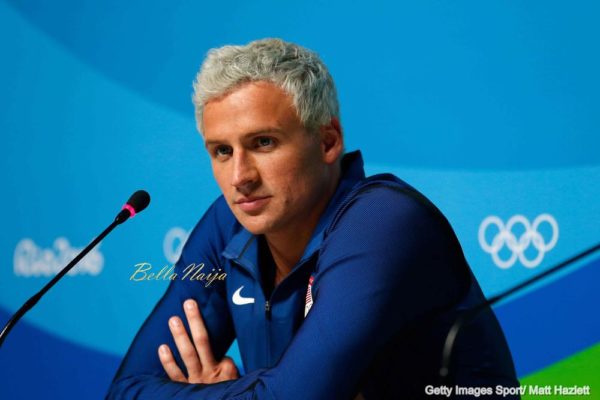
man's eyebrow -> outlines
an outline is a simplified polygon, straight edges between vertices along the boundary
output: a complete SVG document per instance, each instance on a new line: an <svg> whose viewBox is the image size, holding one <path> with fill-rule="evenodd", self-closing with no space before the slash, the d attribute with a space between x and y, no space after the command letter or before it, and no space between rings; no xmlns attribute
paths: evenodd
<svg viewBox="0 0 600 400"><path fill-rule="evenodd" d="M247 138L264 134L280 133L283 133L283 130L273 127L267 127L269 128L264 128L253 131L247 132L241 135L242 140ZM204 144L206 148L207 147L211 145L224 143L223 142L222 140L205 140Z"/></svg>

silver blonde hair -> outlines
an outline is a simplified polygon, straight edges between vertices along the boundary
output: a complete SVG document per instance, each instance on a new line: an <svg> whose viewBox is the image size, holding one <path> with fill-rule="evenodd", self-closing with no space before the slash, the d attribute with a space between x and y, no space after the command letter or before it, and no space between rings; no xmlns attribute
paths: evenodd
<svg viewBox="0 0 600 400"><path fill-rule="evenodd" d="M299 118L308 131L315 131L322 125L329 124L333 116L339 119L339 106L334 82L327 68L316 53L301 46L278 39L261 39L242 46L229 45L210 50L197 75L193 85L194 89L193 100L196 118L201 131L203 127L203 112L205 104L211 100L224 96L244 83L256 81L266 81L275 84L291 96Z"/></svg>

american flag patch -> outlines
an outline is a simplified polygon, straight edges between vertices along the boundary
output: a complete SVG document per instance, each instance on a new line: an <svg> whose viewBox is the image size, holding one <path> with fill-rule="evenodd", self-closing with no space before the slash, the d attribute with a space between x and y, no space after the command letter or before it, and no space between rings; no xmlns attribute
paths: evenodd
<svg viewBox="0 0 600 400"><path fill-rule="evenodd" d="M312 275L309 280L309 282L306 295L305 308L304 316L306 317L311 308L313 304L312 291L312 286L314 279Z"/></svg>

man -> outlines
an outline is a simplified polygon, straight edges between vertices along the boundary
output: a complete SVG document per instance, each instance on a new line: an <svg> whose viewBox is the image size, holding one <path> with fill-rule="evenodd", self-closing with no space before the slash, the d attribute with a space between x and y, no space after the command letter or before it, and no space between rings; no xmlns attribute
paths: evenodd
<svg viewBox="0 0 600 400"><path fill-rule="evenodd" d="M297 45L267 38L242 46L228 46L210 51L196 80L194 100L198 125L211 159L214 176L223 194L212 205L190 235L175 269L178 275L138 333L109 391L109 399L355 399L389 399L426 397L426 385L437 385L443 341L458 312L485 300L466 263L459 244L447 221L431 203L407 184L388 174L365 178L360 152L345 154L334 82L316 54ZM461 331L451 369L454 383L465 386L517 385L510 354L495 316L488 309ZM206 288L204 283L180 278L190 264L204 264L206 270L223 269L228 277ZM237 337L246 375L239 377L234 364L223 355Z"/></svg>

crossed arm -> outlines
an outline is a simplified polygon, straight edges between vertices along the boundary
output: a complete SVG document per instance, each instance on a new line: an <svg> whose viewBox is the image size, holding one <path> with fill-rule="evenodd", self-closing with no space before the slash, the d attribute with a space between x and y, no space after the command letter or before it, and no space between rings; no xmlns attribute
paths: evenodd
<svg viewBox="0 0 600 400"><path fill-rule="evenodd" d="M211 384L239 378L239 373L233 361L229 357L225 357L219 361L215 360L210 344L209 336L197 304L193 299L189 299L184 302L183 306L190 330L191 340L179 316L172 316L169 321L169 327L175 343L187 371L187 377L182 371L176 361L170 348L167 344L162 344L158 349L159 359L167 375L172 381L192 384L201 383Z"/></svg>
<svg viewBox="0 0 600 400"><path fill-rule="evenodd" d="M403 198L394 197L394 208L376 198L371 201L358 201L346 212L358 214L341 220L338 226L344 234L339 236L334 229L326 240L326 249L321 254L315 280L314 305L278 363L273 368L254 370L239 378L232 361L223 357L233 338L233 327L228 313L227 296L215 292L200 298L194 288L187 288L178 281L163 298L136 338L108 394L107 399L227 399L231 400L270 399L352 399L360 389L357 385L374 358L397 333L407 327L421 314L455 300L451 270L443 267L448 251L438 225L428 212L410 202L404 208L397 205ZM189 322L191 339L184 326L183 317ZM178 315L169 319L168 330L166 319L176 311ZM376 240L385 236L394 240ZM159 358L154 352L159 348Z"/></svg>

